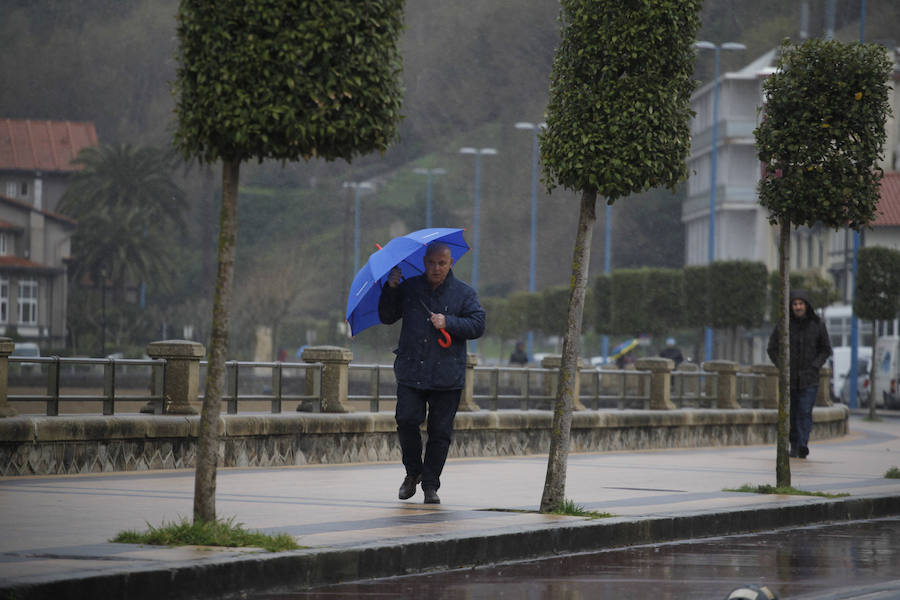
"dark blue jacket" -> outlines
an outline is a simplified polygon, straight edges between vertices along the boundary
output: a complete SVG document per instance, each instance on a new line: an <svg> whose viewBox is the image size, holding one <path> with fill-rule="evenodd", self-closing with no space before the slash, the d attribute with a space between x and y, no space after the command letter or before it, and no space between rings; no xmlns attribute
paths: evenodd
<svg viewBox="0 0 900 600"><path fill-rule="evenodd" d="M832 354L830 338L825 324L814 311L807 294L804 290L791 290L790 301L799 298L806 302L806 312L802 319L796 318L791 310L789 322L790 388L796 390L818 386L820 369ZM768 354L773 363L778 367L780 330L777 325L770 336L767 348Z"/></svg>
<svg viewBox="0 0 900 600"><path fill-rule="evenodd" d="M399 384L421 389L460 389L464 388L467 353L467 340L478 338L484 333L485 313L473 288L455 278L451 270L442 284L432 291L424 275L408 278L395 288L385 284L381 293L378 310L381 323L391 324L402 318L402 326L394 366L395 376ZM444 348L437 343L443 337L430 321L430 316L423 303L434 313L445 314L446 328L452 339L450 347Z"/></svg>

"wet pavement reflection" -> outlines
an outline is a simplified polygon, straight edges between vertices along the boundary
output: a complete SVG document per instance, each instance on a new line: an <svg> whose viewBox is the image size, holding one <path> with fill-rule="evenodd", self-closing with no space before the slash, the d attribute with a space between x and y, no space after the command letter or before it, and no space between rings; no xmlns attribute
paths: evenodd
<svg viewBox="0 0 900 600"><path fill-rule="evenodd" d="M537 600L572 600L610 598L635 600L648 599L723 599L732 590L744 584L766 585L782 599L833 600L854 598L872 600L900 599L900 517L754 534L644 546L528 562L329 586L287 594L255 596L272 600L331 600L343 598L427 598L431 600L469 600L503 598Z"/></svg>

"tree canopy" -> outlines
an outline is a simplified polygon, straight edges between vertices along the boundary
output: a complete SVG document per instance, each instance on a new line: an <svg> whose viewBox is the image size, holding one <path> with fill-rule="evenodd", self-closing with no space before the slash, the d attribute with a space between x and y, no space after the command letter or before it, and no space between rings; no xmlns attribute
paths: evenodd
<svg viewBox="0 0 900 600"><path fill-rule="evenodd" d="M810 39L797 46L784 42L776 71L762 84L767 98L763 120L755 132L759 159L766 165L759 187L760 203L770 210L773 223L785 218L794 226L822 223L831 227L861 228L873 220L880 193L881 171L876 167L886 137L885 122L889 111L887 82L892 66L884 47L874 44L844 43L832 40Z"/></svg>
<svg viewBox="0 0 900 600"><path fill-rule="evenodd" d="M863 319L876 320L893 320L900 314L900 251L885 247L873 246L860 249L858 256L858 267L853 308L856 315Z"/></svg>
<svg viewBox="0 0 900 600"><path fill-rule="evenodd" d="M693 75L695 52L691 46L699 26L699 2L678 0L643 1L627 3L563 0L563 38L555 57L551 79L547 127L540 135L545 177L549 187L560 185L573 191L594 190L610 201L657 187L675 188L676 184L687 177L686 159L690 146L689 120L693 115L689 101L696 84Z"/></svg>
<svg viewBox="0 0 900 600"><path fill-rule="evenodd" d="M330 160L385 150L396 134L402 96L399 77L401 66L397 43L402 24L402 0L386 0L378 2L297 0L292 2L183 0L178 14L178 68L175 86L178 120L175 138L177 146L187 155L209 162L222 159L243 161L251 157L285 159L321 157Z"/></svg>

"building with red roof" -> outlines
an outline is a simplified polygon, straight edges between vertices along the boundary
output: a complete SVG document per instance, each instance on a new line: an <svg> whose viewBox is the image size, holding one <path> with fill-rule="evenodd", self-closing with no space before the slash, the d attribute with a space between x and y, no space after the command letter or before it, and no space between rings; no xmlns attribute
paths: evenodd
<svg viewBox="0 0 900 600"><path fill-rule="evenodd" d="M66 263L70 256L70 239L76 228L75 220L54 212L72 177L81 167L71 162L83 148L99 145L93 123L61 121L0 119L0 335L9 336L14 334L18 340L36 342L45 350L65 347L67 291Z"/></svg>

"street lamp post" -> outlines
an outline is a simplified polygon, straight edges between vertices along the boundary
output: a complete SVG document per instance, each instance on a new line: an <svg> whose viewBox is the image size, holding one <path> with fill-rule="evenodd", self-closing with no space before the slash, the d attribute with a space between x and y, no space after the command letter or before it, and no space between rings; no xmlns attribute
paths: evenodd
<svg viewBox="0 0 900 600"><path fill-rule="evenodd" d="M425 228L431 228L432 224L432 176L437 175L445 174L446 170L442 168L416 168L412 171L417 174L422 174L426 176L426 211Z"/></svg>
<svg viewBox="0 0 900 600"><path fill-rule="evenodd" d="M710 168L710 197L708 243L708 261L711 266L715 259L715 231L716 209L717 161L718 129L719 79L720 50L746 50L746 45L729 41L718 45L707 41L698 41L693 46L698 49L714 50L713 111ZM705 329L705 358L708 361L712 359L713 329L708 325Z"/></svg>
<svg viewBox="0 0 900 600"><path fill-rule="evenodd" d="M531 180L531 203L529 281L528 291L534 294L536 283L536 239L537 217L537 189L538 175L539 145L538 132L546 126L545 122L535 124L528 122L516 122L515 128L525 130L531 130L533 134L532 169ZM533 331L529 330L527 336L527 353L529 357L533 356L533 344L534 338Z"/></svg>
<svg viewBox="0 0 900 600"><path fill-rule="evenodd" d="M360 190L375 190L374 185L368 182L345 182L342 187L349 188L353 188L354 192L354 263L353 276L359 271L359 250L360 228Z"/></svg>
<svg viewBox="0 0 900 600"><path fill-rule="evenodd" d="M497 155L497 150L493 148L482 148L478 149L470 147L463 147L458 151L462 154L475 154L474 204L473 231L473 248L472 286L477 292L478 288L479 241L480 196L481 164L481 155Z"/></svg>

